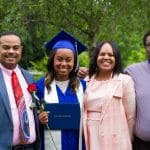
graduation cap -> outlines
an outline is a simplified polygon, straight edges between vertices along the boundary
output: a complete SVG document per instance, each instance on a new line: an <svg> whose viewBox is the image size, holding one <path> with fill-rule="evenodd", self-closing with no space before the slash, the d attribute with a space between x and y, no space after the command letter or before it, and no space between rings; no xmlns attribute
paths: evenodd
<svg viewBox="0 0 150 150"><path fill-rule="evenodd" d="M75 38L66 32L64 31L60 31L59 33L48 42L47 42L45 46L48 50L52 51L57 49L60 48L67 48L71 50L76 54L79 54L88 48L80 42Z"/></svg>

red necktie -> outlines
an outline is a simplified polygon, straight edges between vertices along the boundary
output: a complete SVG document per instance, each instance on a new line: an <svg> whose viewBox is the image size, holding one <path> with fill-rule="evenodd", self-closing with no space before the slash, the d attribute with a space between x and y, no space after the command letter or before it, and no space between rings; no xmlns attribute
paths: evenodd
<svg viewBox="0 0 150 150"><path fill-rule="evenodd" d="M14 98L15 96L16 103L18 110L19 118L20 122L19 131L20 135L21 143L26 144L27 144L30 136L29 131L29 121L26 108L25 101L23 95L22 89L19 82L18 78L15 72L13 70L12 75L12 87L14 94Z"/></svg>

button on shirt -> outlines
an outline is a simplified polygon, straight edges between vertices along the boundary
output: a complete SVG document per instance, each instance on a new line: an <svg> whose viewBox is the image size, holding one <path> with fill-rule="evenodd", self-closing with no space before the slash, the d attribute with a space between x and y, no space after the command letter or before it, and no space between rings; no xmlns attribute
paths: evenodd
<svg viewBox="0 0 150 150"><path fill-rule="evenodd" d="M11 76L12 70L9 70L5 68L0 64L0 68L2 69L2 74L3 72L4 79L6 86L9 99L10 103L11 111L12 115L13 129L13 145L15 145L20 144L19 131L19 120L18 111L15 100L12 88L11 81ZM18 77L20 84L22 88L23 93L25 100L27 111L29 119L29 123L30 133L31 133L30 136L29 143L33 143L36 139L36 136L35 125L33 112L30 108L30 106L32 102L32 97L28 91L27 90L27 86L28 86L26 81L23 76L19 68L17 66L14 70L16 73Z"/></svg>

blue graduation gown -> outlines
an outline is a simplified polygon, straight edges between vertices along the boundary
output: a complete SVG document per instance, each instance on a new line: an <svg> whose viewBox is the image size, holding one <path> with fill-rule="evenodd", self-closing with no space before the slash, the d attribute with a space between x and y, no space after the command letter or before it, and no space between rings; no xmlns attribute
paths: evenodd
<svg viewBox="0 0 150 150"><path fill-rule="evenodd" d="M79 134L79 130L61 130L61 140L62 146L61 144L62 150L78 150ZM69 89L69 86L64 94L63 92L62 92L60 88L56 85L56 87L59 103L79 103L77 95ZM44 82L45 78L43 76L42 78L38 80L36 84L37 86L37 90L36 95L40 98L38 99L43 99L44 97L44 91L45 87L44 86ZM44 128L41 124L41 130L40 128L41 135L42 145L41 150L45 150L44 143ZM84 80L80 80L81 83L83 87L83 91L85 91L86 85L86 84ZM82 149L86 149L84 147L84 145Z"/></svg>

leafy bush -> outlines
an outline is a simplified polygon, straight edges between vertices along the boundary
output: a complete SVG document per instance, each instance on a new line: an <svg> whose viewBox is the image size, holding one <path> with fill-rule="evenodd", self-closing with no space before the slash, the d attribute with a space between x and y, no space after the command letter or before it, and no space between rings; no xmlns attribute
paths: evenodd
<svg viewBox="0 0 150 150"><path fill-rule="evenodd" d="M83 67L88 67L89 63L89 59L88 52L84 52L80 54L78 58L79 58L79 65Z"/></svg>
<svg viewBox="0 0 150 150"><path fill-rule="evenodd" d="M131 50L129 55L127 56L129 57L125 57L128 59L124 60L123 61L123 62L125 66L125 67L131 64L143 61L146 59L145 50L143 47L142 49L136 50Z"/></svg>
<svg viewBox="0 0 150 150"><path fill-rule="evenodd" d="M41 71L45 73L46 71L46 66L48 58L49 57L45 54L44 58L38 61L32 62L34 61L30 61L31 66L30 69L31 70L36 70Z"/></svg>

